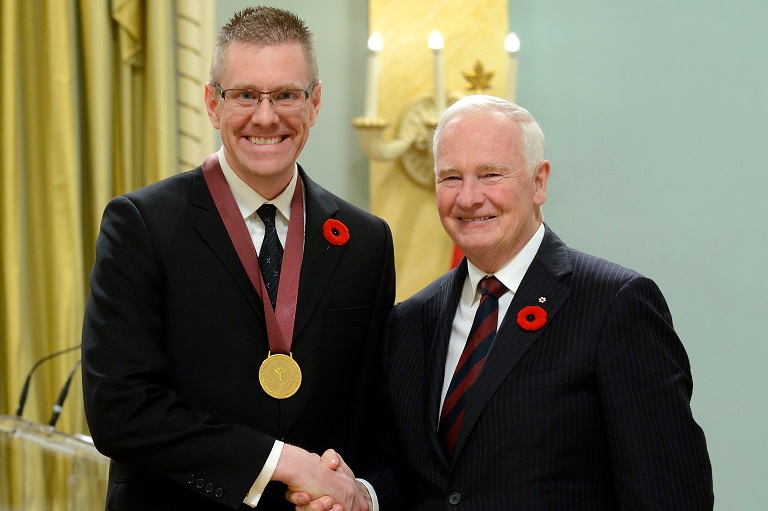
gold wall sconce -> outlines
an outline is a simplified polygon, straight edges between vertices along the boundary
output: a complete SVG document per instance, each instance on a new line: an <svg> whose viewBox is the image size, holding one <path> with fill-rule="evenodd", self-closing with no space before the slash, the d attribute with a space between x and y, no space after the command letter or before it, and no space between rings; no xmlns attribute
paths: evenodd
<svg viewBox="0 0 768 511"><path fill-rule="evenodd" d="M384 141L383 132L389 125L389 121L378 116L378 81L379 69L378 54L384 47L382 37L375 31L368 40L368 48L364 116L352 119L362 148L368 158L378 161L399 160L407 175L419 185L431 188L434 184L432 145L432 137L440 116L445 108L460 98L463 94L446 91L442 50L444 43L441 34L435 30L429 36L428 45L433 55L433 93L410 103L402 114L394 138ZM505 49L509 56L507 68L507 95L509 100L514 100L517 69L517 56L520 46L519 38L511 32L505 40ZM480 93L489 88L494 72L485 70L479 58L473 69L462 73L467 82L466 89L475 93Z"/></svg>

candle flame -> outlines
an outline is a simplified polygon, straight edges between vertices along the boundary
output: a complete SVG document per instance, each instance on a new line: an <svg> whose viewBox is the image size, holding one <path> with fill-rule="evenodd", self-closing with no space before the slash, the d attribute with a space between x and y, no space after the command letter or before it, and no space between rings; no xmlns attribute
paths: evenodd
<svg viewBox="0 0 768 511"><path fill-rule="evenodd" d="M368 49L374 52L380 52L383 48L383 40L381 36L378 32L373 32L368 40Z"/></svg>
<svg viewBox="0 0 768 511"><path fill-rule="evenodd" d="M442 49L444 45L444 41L441 35L438 30L433 30L430 35L428 41L428 45L430 49L434 50L438 50Z"/></svg>
<svg viewBox="0 0 768 511"><path fill-rule="evenodd" d="M504 43L504 47L507 52L512 53L517 53L520 49L520 41L518 37L514 32L510 32L506 38Z"/></svg>

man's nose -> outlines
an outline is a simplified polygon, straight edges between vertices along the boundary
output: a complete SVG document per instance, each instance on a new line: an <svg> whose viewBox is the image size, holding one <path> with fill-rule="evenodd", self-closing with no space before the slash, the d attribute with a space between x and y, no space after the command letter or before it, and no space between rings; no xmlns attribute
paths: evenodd
<svg viewBox="0 0 768 511"><path fill-rule="evenodd" d="M456 198L456 204L462 207L469 207L478 204L484 200L484 195L480 183L473 177L462 179L461 186Z"/></svg>
<svg viewBox="0 0 768 511"><path fill-rule="evenodd" d="M257 124L268 125L278 123L279 117L271 103L271 99L269 95L261 95L260 99L252 115L252 122Z"/></svg>

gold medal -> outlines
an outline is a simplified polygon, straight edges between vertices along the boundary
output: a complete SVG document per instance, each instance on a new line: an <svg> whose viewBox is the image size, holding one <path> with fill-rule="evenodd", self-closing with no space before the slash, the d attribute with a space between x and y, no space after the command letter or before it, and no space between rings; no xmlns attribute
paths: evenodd
<svg viewBox="0 0 768 511"><path fill-rule="evenodd" d="M297 392L301 384L302 377L300 367L292 357L292 355L276 354L272 355L271 352L266 359L262 362L259 372L259 379L262 387L267 394L277 399L285 399L290 397Z"/></svg>

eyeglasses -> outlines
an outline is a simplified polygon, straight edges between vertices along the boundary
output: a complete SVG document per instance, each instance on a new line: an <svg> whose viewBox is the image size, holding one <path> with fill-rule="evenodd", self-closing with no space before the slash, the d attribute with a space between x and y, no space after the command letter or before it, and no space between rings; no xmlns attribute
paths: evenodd
<svg viewBox="0 0 768 511"><path fill-rule="evenodd" d="M269 96L270 103L273 108L279 110L289 110L301 108L309 97L311 92L318 82L313 82L306 90L296 89L288 89L263 92L250 89L223 89L218 84L214 86L224 101L233 106L245 109L255 108L259 106L264 95Z"/></svg>

